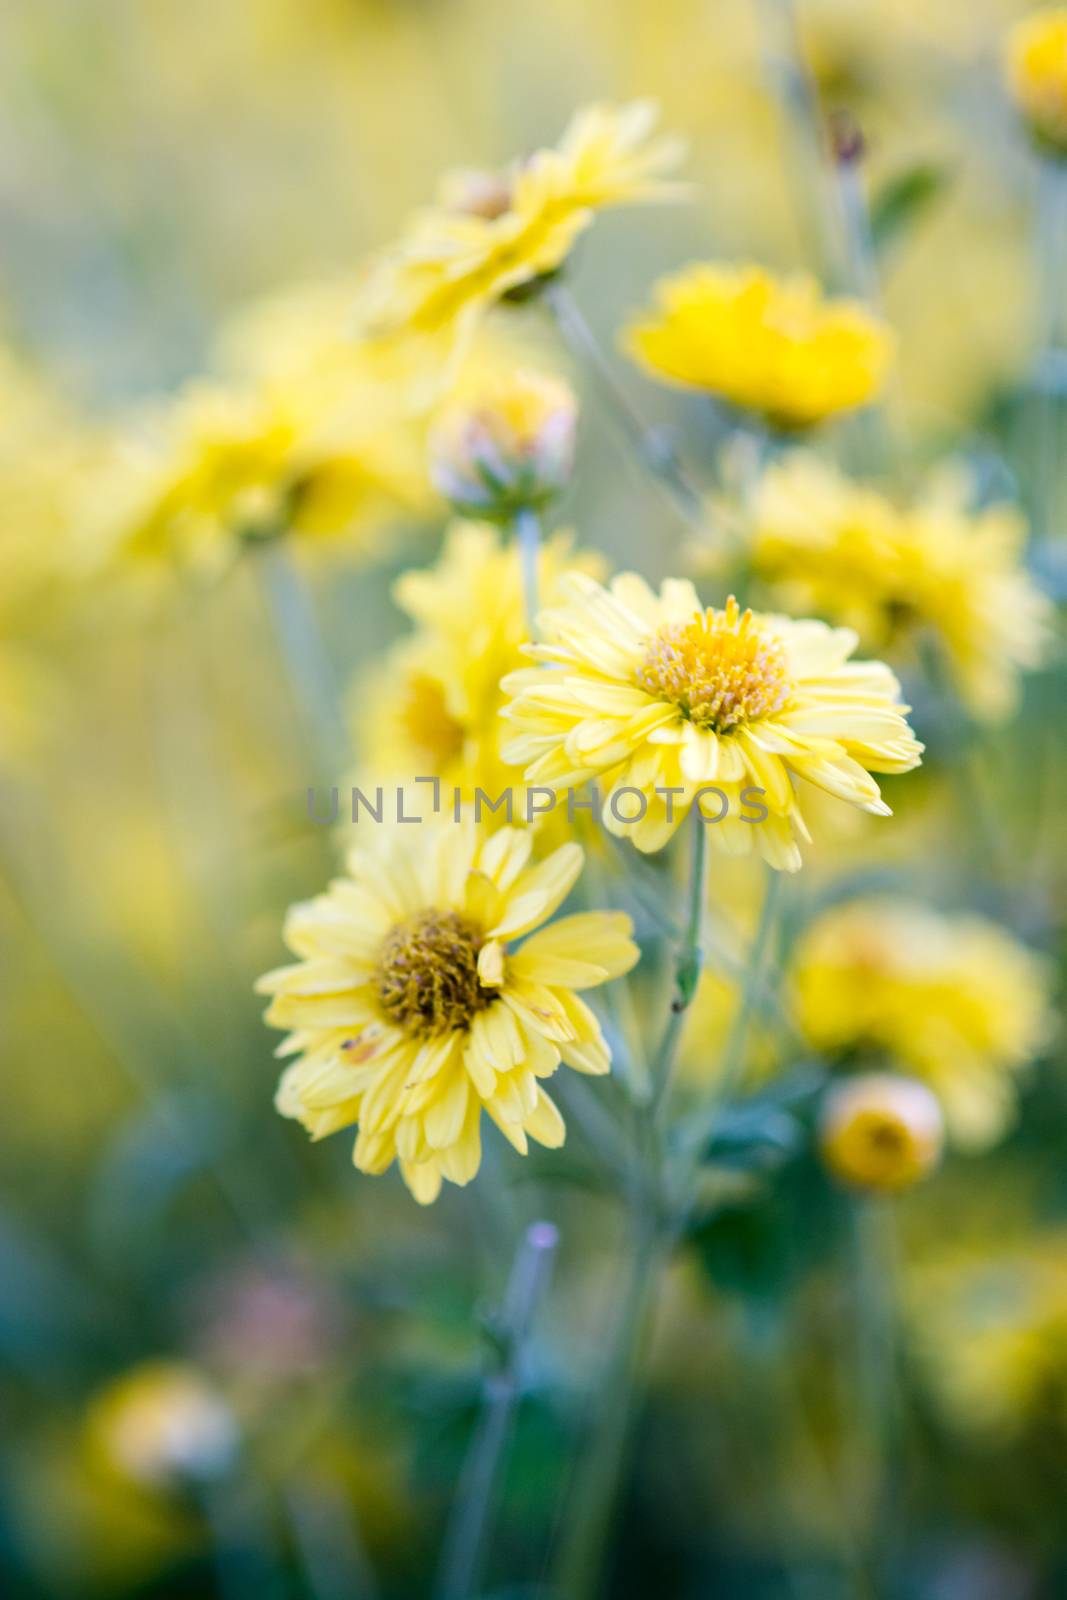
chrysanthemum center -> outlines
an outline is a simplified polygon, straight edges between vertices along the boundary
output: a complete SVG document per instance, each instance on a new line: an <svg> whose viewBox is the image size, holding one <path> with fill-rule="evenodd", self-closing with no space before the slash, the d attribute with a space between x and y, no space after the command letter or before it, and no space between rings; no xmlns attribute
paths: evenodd
<svg viewBox="0 0 1067 1600"><path fill-rule="evenodd" d="M781 710L792 690L784 647L776 636L759 625L749 610L742 612L732 596L724 611L709 608L689 622L663 625L650 639L635 681L646 693L676 705L685 717L701 728L722 732Z"/></svg>
<svg viewBox="0 0 1067 1600"><path fill-rule="evenodd" d="M390 1021L421 1038L468 1027L476 1013L489 1005L498 991L480 983L477 968L478 954L483 942L481 931L461 913L428 909L393 928L385 938L377 961L376 980L379 1002Z"/></svg>

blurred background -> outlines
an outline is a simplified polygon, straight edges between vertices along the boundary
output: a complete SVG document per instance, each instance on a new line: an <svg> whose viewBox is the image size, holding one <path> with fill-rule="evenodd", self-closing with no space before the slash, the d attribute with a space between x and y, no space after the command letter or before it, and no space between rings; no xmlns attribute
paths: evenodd
<svg viewBox="0 0 1067 1600"><path fill-rule="evenodd" d="M848 111L864 132L863 184L880 227L881 292L901 350L889 411L906 488L946 453L966 463L982 493L1018 502L1034 527L1033 566L1050 591L1061 583L1063 404L1034 378L1067 290L1049 270L1047 171L1028 146L1002 86L1003 31L1025 9L1006 0L798 0L793 12L772 0L228 0L5 0L0 36L0 1018L5 1090L0 1132L0 1594L21 1597L400 1597L429 1595L456 1483L501 1346L495 1316L522 1228L541 1217L560 1227L560 1248L537 1322L487 1564L485 1594L546 1595L627 1226L578 1125L562 1155L519 1162L502 1147L480 1182L419 1210L398 1181L355 1174L347 1136L315 1146L271 1109L277 1069L252 982L282 959L281 917L336 870L337 840L306 815L305 790L323 774L272 623L269 588L252 558L193 581L133 581L97 556L117 518L114 458L127 438L219 359L220 342L254 303L302 284L341 282L431 194L444 168L493 166L554 139L583 102L651 95L690 145L691 204L606 216L575 255L571 286L605 345L660 272L696 257L749 258L843 284L833 174L808 168L795 125L795 62L804 61L824 112ZM750 1068L776 1119L712 1164L715 1200L664 1282L605 1593L824 1599L861 1593L851 1501L871 1449L855 1361L856 1216L813 1152L811 1093L827 1053L812 1036L789 1050L754 1028ZM1047 1017L1032 1035L996 1139L954 1154L896 1208L895 1275L902 1326L891 1564L900 1594L932 1600L1049 1600L1067 1593L1067 1184L1063 1044ZM909 687L928 763L893 789L894 822L862 825L790 884L778 959L786 991L797 944L827 906L885 892L993 921L1042 960L1042 1007L1054 1009L1063 932L1063 668L1052 653L1010 720L972 739L921 682ZM423 486L376 518L375 537L302 560L332 671L359 726L362 675L410 625L389 597L397 573L437 559L446 513ZM573 370L584 404L579 474L562 513L582 544L655 577L694 565L686 537ZM703 418L613 356L621 383L648 414L673 425L696 464L712 445ZM736 976L714 958L685 1081L707 1081ZM725 925L752 926L752 881L731 867L712 886ZM566 365L534 308L521 332Z"/></svg>

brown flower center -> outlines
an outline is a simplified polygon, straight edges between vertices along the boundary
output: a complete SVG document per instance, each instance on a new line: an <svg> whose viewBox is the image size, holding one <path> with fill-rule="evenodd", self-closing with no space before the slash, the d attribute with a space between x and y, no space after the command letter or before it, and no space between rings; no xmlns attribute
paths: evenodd
<svg viewBox="0 0 1067 1600"><path fill-rule="evenodd" d="M675 704L686 718L700 727L722 733L739 724L773 714L782 708L793 690L782 642L757 622L749 609L742 613L733 596L723 611L709 608L689 622L663 625L649 640L644 660L636 675L637 686L656 698Z"/></svg>
<svg viewBox="0 0 1067 1600"><path fill-rule="evenodd" d="M376 971L377 998L389 1020L419 1038L468 1028L474 1016L490 1004L498 991L479 982L477 966L478 954L484 941L480 929L458 912L428 909L395 926L383 940Z"/></svg>

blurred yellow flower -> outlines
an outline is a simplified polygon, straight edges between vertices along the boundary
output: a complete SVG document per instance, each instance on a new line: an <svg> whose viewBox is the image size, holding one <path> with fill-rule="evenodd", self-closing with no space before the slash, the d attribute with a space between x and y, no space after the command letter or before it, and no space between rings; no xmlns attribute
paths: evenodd
<svg viewBox="0 0 1067 1600"><path fill-rule="evenodd" d="M801 778L872 814L890 814L869 772L905 772L919 763L921 750L904 717L896 678L879 662L850 662L856 635L815 622L742 612L732 597L724 610L703 607L691 582L668 579L657 596L636 574L623 574L606 589L578 574L563 581L563 602L542 612L538 626L543 640L529 648L541 664L510 674L502 686L512 698L503 715L511 719L516 735L503 747L504 758L523 767L527 781L561 789L606 775L610 783L603 814L606 827L648 852L662 847L696 804L712 826L711 842L727 854L761 853L772 866L791 871L801 866L799 841L807 838L795 782Z"/></svg>
<svg viewBox="0 0 1067 1600"><path fill-rule="evenodd" d="M1007 36L1006 69L1009 88L1019 110L1037 140L1057 155L1067 154L1067 8L1055 7L1039 11L1017 23Z"/></svg>
<svg viewBox="0 0 1067 1600"><path fill-rule="evenodd" d="M824 912L802 935L792 957L792 985L798 1023L814 1048L833 1057L881 1056L927 1083L941 1102L950 1136L961 1146L977 1149L993 1143L1008 1127L1014 1111L1015 1075L1043 1045L1050 1035L1049 976L1044 962L1000 927L974 915L944 916L910 900L876 900L849 902Z"/></svg>
<svg viewBox="0 0 1067 1600"><path fill-rule="evenodd" d="M1026 526L1016 509L1001 504L970 512L966 473L949 469L930 482L924 495L907 504L897 504L867 485L852 481L808 452L793 452L763 474L750 504L751 561L773 604L857 629L864 648L888 654L921 646L925 638L937 647L962 699L975 716L992 719L1009 713L1017 703L1020 671L1038 666L1050 631L1053 606L1021 565Z"/></svg>
<svg viewBox="0 0 1067 1600"><path fill-rule="evenodd" d="M557 271L600 209L674 198L680 191L662 180L680 161L684 149L678 139L654 135L657 108L644 101L623 106L593 105L576 114L556 147L540 149L504 174L458 173L446 178L435 206L416 215L403 238L372 273L362 298L361 313L370 333L429 341L440 377L488 307Z"/></svg>
<svg viewBox="0 0 1067 1600"><path fill-rule="evenodd" d="M493 800L514 787L513 812L517 819L525 814L522 788L514 785L515 772L501 758L501 744L510 731L499 715L504 701L500 679L524 663L523 648L528 639L520 558L514 543L484 524L459 523L449 529L440 558L432 567L402 573L393 590L398 605L417 626L414 633L395 644L385 659L358 681L353 695L362 772L370 783L410 782L417 776L439 776L447 804L454 789L469 803L479 788ZM549 600L555 598L566 571L601 572L601 559L588 553L572 553L570 537L558 533L544 542L538 556L539 592Z"/></svg>
<svg viewBox="0 0 1067 1600"><path fill-rule="evenodd" d="M819 1140L822 1157L831 1172L848 1185L871 1192L894 1193L911 1187L936 1167L941 1155L944 1131L941 1109L935 1096L923 1083L888 1073L870 1073L853 1076L830 1087L825 1098L820 1121Z"/></svg>
<svg viewBox="0 0 1067 1600"><path fill-rule="evenodd" d="M979 1251L936 1263L916 1273L911 1292L913 1337L943 1408L962 1429L1011 1438L1030 1426L1046 1429L1050 1423L1067 1428L1067 1234L1057 1229L1005 1248L984 1240Z"/></svg>
<svg viewBox="0 0 1067 1600"><path fill-rule="evenodd" d="M531 867L532 832L505 827L491 836L469 824L437 819L402 833L399 829L350 854L349 873L324 895L290 910L284 937L300 962L262 977L256 989L273 996L267 1022L292 1030L279 1052L300 1056L281 1079L276 1104L283 1115L295 1117L317 1138L358 1123L354 1162L362 1172L382 1173L398 1158L403 1178L419 1203L433 1202L444 1179L463 1186L477 1174L481 1158L481 1118L484 1109L518 1151L526 1154L528 1136L553 1149L564 1142L564 1121L539 1081L555 1074L561 1060L582 1073L607 1073L611 1057L594 1014L576 992L628 971L639 957L628 916L597 911L570 916L541 928L570 892L582 868L583 852L572 842Z"/></svg>
<svg viewBox="0 0 1067 1600"><path fill-rule="evenodd" d="M430 476L437 491L463 515L503 521L513 517L521 508L540 508L564 489L573 471L578 404L569 386L558 378L526 369L494 375L477 395L445 407L430 433Z"/></svg>
<svg viewBox="0 0 1067 1600"><path fill-rule="evenodd" d="M162 1488L188 1481L216 1476L230 1467L238 1446L237 1424L226 1403L198 1368L183 1362L159 1360L142 1362L109 1384L92 1400L87 1420L89 1442L98 1455L119 1473L146 1488Z"/></svg>
<svg viewBox="0 0 1067 1600"><path fill-rule="evenodd" d="M697 264L656 283L654 309L632 321L624 332L624 345L635 360L655 379L703 391L789 431L806 428L877 399L892 359L893 339L889 329L857 301L824 299L814 281L801 276L779 280L760 267Z"/></svg>
<svg viewBox="0 0 1067 1600"><path fill-rule="evenodd" d="M127 448L115 486L116 556L144 566L178 565L200 576L214 577L235 559L243 541L289 534L307 541L338 540L358 551L372 550L392 523L426 512L431 503L419 436L406 425L386 419L370 394L353 389L342 405L332 382L320 387L310 378L272 383L202 382L188 388L153 430Z"/></svg>

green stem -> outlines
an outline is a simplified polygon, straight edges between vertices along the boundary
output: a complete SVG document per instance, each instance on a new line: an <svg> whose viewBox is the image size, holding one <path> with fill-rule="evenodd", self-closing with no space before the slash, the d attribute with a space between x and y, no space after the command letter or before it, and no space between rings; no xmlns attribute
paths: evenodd
<svg viewBox="0 0 1067 1600"><path fill-rule="evenodd" d="M687 523L706 535L707 525L703 496L693 484L678 459L677 452L661 433L649 428L622 388L574 297L564 285L556 283L546 290L545 297L566 345L584 361L620 431L632 448L639 463L649 474Z"/></svg>
<svg viewBox="0 0 1067 1600"><path fill-rule="evenodd" d="M289 551L284 534L260 542L255 549L286 669L299 707L306 718L309 737L322 779L336 779L348 761L349 740L340 703L335 675L325 649L311 598Z"/></svg>
<svg viewBox="0 0 1067 1600"><path fill-rule="evenodd" d="M1038 284L1038 353L1034 376L1036 458L1034 497L1034 520L1038 534L1044 541L1052 537L1058 518L1059 435L1063 402L1067 388L1067 330L1065 326L1065 284L1067 280L1067 172L1061 162L1046 160L1041 164L1036 241Z"/></svg>
<svg viewBox="0 0 1067 1600"><path fill-rule="evenodd" d="M853 1206L854 1278L856 1291L858 1382L860 1401L862 1461L857 1464L865 1495L864 1516L866 1562L873 1594L884 1593L891 1552L889 1536L892 1527L897 1427L897 1272L895 1222L891 1200L882 1196L858 1195Z"/></svg>
<svg viewBox="0 0 1067 1600"><path fill-rule="evenodd" d="M707 826L697 807L693 807L688 820L692 847L689 876L687 922L676 956L670 1014L657 1054L654 1070L653 1107L656 1121L661 1125L665 1115L674 1068L688 1010L697 990L703 963L702 933L707 887Z"/></svg>
<svg viewBox="0 0 1067 1600"><path fill-rule="evenodd" d="M513 521L514 534L519 551L527 626L531 640L536 637L539 602L539 565L542 536L540 519L537 512L527 505L516 512Z"/></svg>
<svg viewBox="0 0 1067 1600"><path fill-rule="evenodd" d="M752 941L742 979L739 1004L723 1049L716 1087L716 1104L711 1115L717 1117L719 1109L730 1100L738 1088L745 1061L745 1052L752 1020L763 986L763 969L774 929L776 925L781 893L782 873L772 868L767 868L766 887L758 925ZM706 1134L711 1132L710 1120L705 1123Z"/></svg>
<svg viewBox="0 0 1067 1600"><path fill-rule="evenodd" d="M436 1592L437 1600L471 1600L478 1594L488 1534L520 1394L523 1362L533 1320L546 1288L551 1264L558 1245L558 1232L552 1224L542 1221L528 1227L517 1253L509 1280L501 1318L502 1361L499 1369L488 1377L485 1387L485 1403L463 1471L445 1542Z"/></svg>
<svg viewBox="0 0 1067 1600"><path fill-rule="evenodd" d="M808 252L821 275L828 274L836 254L831 245L831 202L825 143L817 91L803 54L794 0L761 0L767 71L786 120L786 151L796 176L790 190L797 198L799 224L807 236Z"/></svg>
<svg viewBox="0 0 1067 1600"><path fill-rule="evenodd" d="M622 1294L612 1321L613 1333L567 1508L568 1526L554 1587L563 1600L593 1600L603 1587L605 1554L612 1531L635 1416L637 1380L647 1339L654 1294L670 1249L664 1233L650 1213L639 1211Z"/></svg>

